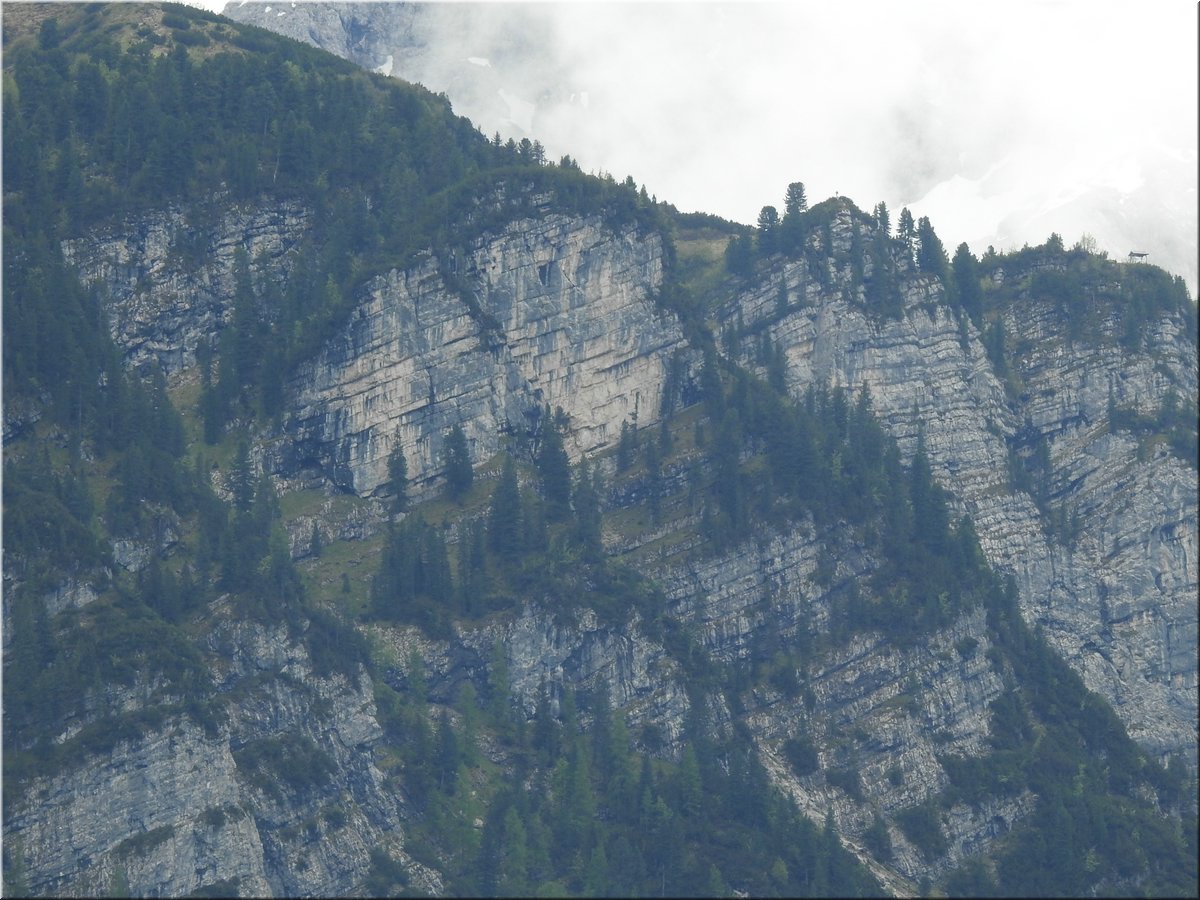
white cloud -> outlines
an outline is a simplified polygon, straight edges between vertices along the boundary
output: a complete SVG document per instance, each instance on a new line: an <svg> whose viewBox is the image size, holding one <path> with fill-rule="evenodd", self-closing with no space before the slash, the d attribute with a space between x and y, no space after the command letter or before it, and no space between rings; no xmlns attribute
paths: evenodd
<svg viewBox="0 0 1200 900"><path fill-rule="evenodd" d="M457 111L479 123L485 132L540 139L552 159L570 153L585 169L632 177L661 199L750 224L763 204L781 205L787 182L803 180L813 201L839 192L868 209L880 200L930 217L948 248L966 240L977 251L1039 243L1054 229L1070 242L1088 230L1114 255L1124 255L1132 244L1152 244L1152 260L1185 274L1196 293L1197 7L1189 0L976 0L848 0L842 3L805 0L786 3L635 3L433 4L427 8L435 25L411 72L398 54L394 73L448 93Z"/></svg>

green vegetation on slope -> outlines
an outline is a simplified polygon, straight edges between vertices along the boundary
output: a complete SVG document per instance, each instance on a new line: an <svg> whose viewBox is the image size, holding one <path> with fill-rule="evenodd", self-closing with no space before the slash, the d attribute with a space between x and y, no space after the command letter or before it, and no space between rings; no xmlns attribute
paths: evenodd
<svg viewBox="0 0 1200 900"><path fill-rule="evenodd" d="M120 4L55 9L5 35L5 408L25 413L16 440L5 443L4 546L12 648L5 653L5 786L17 800L30 779L62 771L183 714L217 734L226 697L213 690L206 634L223 615L285 626L307 648L316 673L370 674L384 729L380 763L416 810L407 849L442 872L455 893L644 894L862 895L880 888L840 846L831 821L818 829L769 784L742 713L756 689L811 699L807 673L822 651L869 630L907 648L982 604L995 664L1013 686L992 708L991 753L985 762L945 758L952 785L939 802L973 802L1029 787L1038 806L990 855L955 872L944 886L954 892L1187 894L1195 888L1195 837L1185 778L1146 759L1111 712L1019 618L1012 589L987 568L969 519L953 522L921 448L907 466L874 417L869 394L815 385L797 403L783 396L782 359L765 344L766 385L720 357L703 317L710 298L678 280L666 284L659 301L679 314L704 363L696 384L672 381L658 433L628 431L611 491L588 462L571 471L560 451L564 421L546 411L536 448L514 443L492 490L463 473L451 497L414 508L387 529L369 595L325 590L344 573L340 543L316 532L309 562L295 565L272 480L255 477L249 433L229 424L279 412L278 375L326 340L365 277L429 247L452 285L454 257L479 233L553 208L648 227L659 213L631 184L585 176L568 162L546 166L534 146L490 143L427 91L367 75L300 45L183 7L147 8L142 25ZM61 239L169 202L182 205L199 225L223 204L298 200L314 211L314 232L288 285L256 283L250 259L237 260L234 322L206 361L194 408L175 409L161 375L126 373L103 318L103 298L82 286L62 255ZM506 616L531 600L554 608L564 621L592 608L605 626L639 622L685 672L693 711L678 759L663 759L665 736L649 725L633 735L605 695L546 690L532 719L513 707L502 652L488 662L486 684L465 683L452 704L431 704L419 658L399 667L370 653L361 633L405 622L443 638L459 623ZM829 633L761 641L747 662L721 666L670 612L663 591L602 547L602 526L629 512L629 534L661 529L687 553L720 554L797 523L811 523L829 551L818 572L834 607ZM897 315L897 279L908 270L960 281L947 294L974 320L1005 298L971 293L970 259L948 260L930 225L902 215L895 239L879 206L848 250L833 247L829 225L843 203L808 205L801 184L789 187L784 216L764 210L756 233L736 235L723 253L733 278L748 278L773 254L805 254L818 280L847 265L880 315ZM311 740L257 739L236 752L250 782L280 794L314 792L333 774L331 762ZM677 226L714 243L678 267L710 287L723 283L712 262L726 224L677 216ZM945 852L938 810L932 801L892 818L929 858ZM847 530L874 563L868 578L835 582L836 551ZM1155 312L1178 303L1174 287L1138 272L1131 304ZM405 889L405 871L378 849L366 888L380 894ZM44 596L87 584L100 594L83 608L49 614ZM150 684L154 691L138 713L114 714L107 704L117 690ZM820 770L811 738L797 734L785 751L798 775ZM117 538L148 549L137 574L112 563ZM852 797L863 788L855 767L838 763L825 777ZM203 247L183 237L177 249L183 263L198 266ZM702 712L723 702L733 719L722 729ZM20 859L5 841L5 874L20 876ZM887 831L875 826L867 842L886 857ZM157 828L122 854L171 836ZM225 501L213 487L213 460L230 495ZM321 815L335 829L347 816L332 806ZM1181 411L1172 406L1160 427L1178 429ZM619 492L629 509L605 509ZM1158 427L1118 418L1113 427Z"/></svg>

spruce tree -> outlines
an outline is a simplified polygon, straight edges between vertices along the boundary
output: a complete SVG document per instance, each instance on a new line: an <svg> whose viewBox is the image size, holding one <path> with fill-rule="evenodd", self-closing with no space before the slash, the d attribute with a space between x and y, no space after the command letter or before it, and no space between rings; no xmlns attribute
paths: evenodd
<svg viewBox="0 0 1200 900"><path fill-rule="evenodd" d="M957 289L957 299L977 328L982 325L983 299L977 260L970 251L968 245L964 242L957 247L952 264L955 285Z"/></svg>
<svg viewBox="0 0 1200 900"><path fill-rule="evenodd" d="M445 468L447 491L452 500L460 501L473 485L474 473L466 438L461 426L457 424L448 433L445 444Z"/></svg>
<svg viewBox="0 0 1200 900"><path fill-rule="evenodd" d="M585 459L579 464L574 497L574 505L576 522L575 535L576 541L583 550L584 558L589 561L597 561L603 556L602 531L602 517L599 500L599 473L592 469Z"/></svg>
<svg viewBox="0 0 1200 900"><path fill-rule="evenodd" d="M389 486L392 492L391 511L393 515L403 511L407 508L408 498L408 478L406 458L398 434L388 458L388 476Z"/></svg>
<svg viewBox="0 0 1200 900"><path fill-rule="evenodd" d="M756 238L759 255L764 257L776 252L779 248L779 226L780 222L777 208L769 205L762 208L757 221L758 229Z"/></svg>
<svg viewBox="0 0 1200 900"><path fill-rule="evenodd" d="M571 486L570 463L564 447L562 430L566 425L567 417L559 407L552 416L547 408L541 419L539 429L539 450L536 461L547 517L552 521L561 521L569 516Z"/></svg>
<svg viewBox="0 0 1200 900"><path fill-rule="evenodd" d="M636 448L636 432L631 426L628 420L622 420L621 428L616 455L616 467L619 472L625 471L632 465Z"/></svg>
<svg viewBox="0 0 1200 900"><path fill-rule="evenodd" d="M801 182L795 182L788 185L785 196L785 216L798 216L808 210L808 205L805 192L805 185Z"/></svg>
<svg viewBox="0 0 1200 900"><path fill-rule="evenodd" d="M506 457L499 480L493 492L488 517L488 544L491 550L506 561L513 558L522 550L521 507L521 497L514 464L511 457Z"/></svg>

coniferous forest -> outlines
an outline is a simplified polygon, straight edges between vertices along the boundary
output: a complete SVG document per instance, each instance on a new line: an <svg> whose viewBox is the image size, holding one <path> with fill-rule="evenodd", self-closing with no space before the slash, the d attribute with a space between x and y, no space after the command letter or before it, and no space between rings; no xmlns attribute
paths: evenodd
<svg viewBox="0 0 1200 900"><path fill-rule="evenodd" d="M774 326L807 302L782 286L772 312L749 326L725 309L766 286L780 266L803 262L815 294L843 296L880 328L912 314L905 290L917 279L967 343L978 342L1009 403L1022 403L1028 340L1006 330L1006 316L1031 293L1048 298L1070 341L1130 354L1149 352L1164 316L1194 336L1197 310L1181 280L1148 265L1134 270L1052 236L1041 246L976 258L965 244L949 255L928 219L831 200L810 204L799 181L750 228L659 203L632 179L585 173L569 156L550 161L539 142L485 136L427 89L374 74L298 43L182 5L6 4L3 20L3 210L4 888L11 896L157 891L137 862L185 839L182 824L133 824L77 882L59 882L40 862L38 817L58 785L173 728L226 748L245 800L202 812L212 834L252 819L263 851L375 835L347 890L362 895L559 896L849 896L906 892L947 896L1194 896L1197 885L1195 760L1150 754L1022 610L1016 579L988 563L977 524L938 476L923 430L898 441L868 384L801 383ZM374 277L429 264L494 356L503 350L504 330L457 265L488 234L551 210L661 240L663 277L651 300L686 340L667 367L660 408L630 419L600 452L579 454L567 412L541 403L492 458L477 458L461 426L440 435L436 477L399 449L388 458L386 483L366 499L271 470L295 394L294 375L351 322ZM167 210L176 220L168 257L179 273L204 272L212 249L205 238L229 209L305 209L308 223L285 278L238 247L225 317L182 367L129 362L104 284L80 278L77 244ZM947 665L987 664L1004 688L980 704L981 734L968 751L939 731L927 763L940 774L901 803L870 806L875 788L858 762L872 745L852 718L822 718L825 673L862 647L898 657L921 652L956 633ZM821 548L799 628L757 631L743 655L719 656L655 567L653 553L698 568L802 532ZM505 629L531 606L547 608L555 629L633 636L662 648L663 676L684 687L679 728L629 713L603 680L544 682L522 700ZM363 788L316 729L256 730L282 695L332 717L317 681L368 699L377 733L359 746L405 819L367 830ZM1174 387L1138 408L1110 391L1105 433L1194 468L1196 397ZM1070 547L1084 526L1062 495L1047 439L1031 430L1011 441L1005 490L1029 496L1054 547ZM246 674L232 648L240 628L273 637L290 663ZM1014 806L1021 813L973 846L954 836L951 814ZM802 806L787 784L818 785L866 812L840 828L832 804ZM892 701L897 715L922 723L923 686L910 675ZM468 632L497 635L476 657L430 659ZM251 892L248 881L197 877L183 892L217 896ZM331 528L329 508L370 528ZM800 725L763 726L786 708Z"/></svg>

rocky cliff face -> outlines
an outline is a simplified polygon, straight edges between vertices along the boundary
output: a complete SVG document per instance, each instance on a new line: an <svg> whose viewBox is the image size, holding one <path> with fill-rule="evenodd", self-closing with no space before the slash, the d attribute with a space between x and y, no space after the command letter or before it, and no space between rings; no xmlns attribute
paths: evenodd
<svg viewBox="0 0 1200 900"><path fill-rule="evenodd" d="M906 452L911 454L920 428L939 481L954 494L960 511L972 515L990 561L1019 580L1022 604L1030 620L1038 622L1091 687L1113 702L1134 738L1159 754L1184 749L1195 760L1196 668L1197 512L1194 469L1159 446L1148 446L1127 433L1110 434L1107 409L1110 395L1121 406L1152 413L1168 388L1190 398L1197 394L1196 337L1168 318L1153 325L1143 353L1121 350L1115 316L1098 325L1099 340L1076 340L1053 299L1027 294L1002 313L1022 387L1010 397L985 354L978 332L941 304L941 287L930 277L910 276L904 285L905 315L881 322L867 313L846 266L829 262L834 284L825 291L804 262L781 264L758 286L727 304L723 322L765 328L787 351L790 386L799 393L817 377L853 390L869 385L877 411ZM426 72L431 16L409 5L370 9L367 5L275 11L253 2L228 10L233 16L310 42L373 69L388 61L388 73ZM1040 440L1048 447L1052 468L1047 496L1038 498L1009 484L1010 456L1025 453ZM339 458L374 460L364 488L379 482L382 435L342 443ZM843 255L850 249L854 215L844 203L831 225L832 251ZM1054 536L1053 515L1078 523L1069 540ZM781 286L792 304L782 316L777 307ZM1000 271L994 277L1018 278L1028 273ZM417 454L423 464L435 454L423 447Z"/></svg>
<svg viewBox="0 0 1200 900"><path fill-rule="evenodd" d="M437 893L441 886L435 874L412 862L403 851L404 799L375 765L374 749L381 736L369 679L317 675L305 650L288 637L285 627L269 628L229 620L209 636L210 649L224 664L214 673L216 706L209 728L198 725L189 717L177 715L104 753L31 784L18 806L6 808L6 839L19 846L32 894L59 896L103 896L123 883L140 896L181 896L204 890L224 896L344 895L359 890L370 866L370 850L381 847L410 868L415 883ZM142 707L133 690L127 706L133 712Z"/></svg>
<svg viewBox="0 0 1200 900"><path fill-rule="evenodd" d="M1196 393L1196 345L1171 319L1158 323L1147 352L1131 353L1069 340L1052 303L1032 295L1004 310L1022 390L1016 394L997 377L976 330L941 303L941 286L924 275L905 279L903 316L886 320L869 315L844 268L824 290L802 262L781 262L719 310L720 322L764 329L787 353L789 388L798 395L818 378L856 390L866 383L878 415L909 455L921 430L935 474L975 523L992 564L1017 576L1023 612L1116 709L1135 738L1154 751L1195 753L1197 518L1194 471L1166 451L1108 427L1108 400L1150 411L1167 388ZM527 432L546 405L568 412L573 456L612 445L623 420L656 421L670 359L685 348L679 324L653 304L664 274L661 238L592 218L545 212L480 237L448 267L430 258L369 280L349 321L291 379L285 424L265 438L264 462L283 476L305 472L348 493L346 515L327 503L320 513L328 533L350 541L369 536L380 521L368 497L385 481L387 456L399 442L420 492L437 479L445 431L461 424L478 463L496 454L506 433ZM404 854L402 780L384 778L374 754L381 732L369 677L316 676L306 650L280 629L238 623L228 614L207 640L222 712L208 731L179 715L31 787L20 807L6 812L6 838L20 844L31 888L39 893L93 894L125 879L137 893L181 894L206 887L257 894L347 893L362 890L373 846L383 847L424 891L440 891L438 876ZM950 808L940 823L950 849L929 859L891 827L895 858L883 869L861 843L877 811L886 816L934 797L948 782L939 755L985 753L989 704L1006 686L989 659L983 612L974 609L917 647L902 648L870 633L841 646L821 644L792 666L796 690L754 689L708 711L714 728L745 722L771 774L815 820L831 809L843 839L898 893L985 847L1031 811L1030 795ZM689 713L688 672L638 621L606 625L592 613L556 616L556 597L526 597L518 614L456 629L453 638L434 642L413 629L372 626L376 638L399 660L417 647L426 661L433 701L452 699L464 679L486 684L493 646L504 649L514 696L531 713L541 684L607 689L638 736L653 725L670 753ZM213 261L189 270L172 251L187 221L172 210L67 246L80 272L104 285L115 335L133 365L155 359L173 373L192 365L197 341L228 319L234 249L243 246L260 270L286 278L289 253L308 227L303 209L230 211L201 233ZM716 661L748 665L826 633L840 590L869 576L877 563L847 535L819 535L804 523L698 562L651 555L641 569L665 589L670 616ZM1009 459L1041 435L1052 461L1050 506L1010 483ZM784 743L802 735L814 744L820 767L800 776L787 761ZM1067 542L1048 524L1046 509L1077 510L1078 533ZM835 246L847 244L855 213L847 206L833 220ZM659 536L696 527L686 516L662 525ZM640 549L610 532L613 553Z"/></svg>
<svg viewBox="0 0 1200 900"><path fill-rule="evenodd" d="M1107 407L1110 388L1117 404L1152 413L1170 388L1187 397L1196 394L1196 342L1171 318L1155 323L1143 353L1119 349L1116 320L1100 324L1101 340L1070 340L1066 321L1053 298L1025 295L1002 313L1024 390L1011 398L995 374L975 328L941 303L941 285L927 276L910 277L904 284L905 309L902 318L881 320L868 313L844 266L825 291L801 261L781 264L756 288L726 305L724 322L764 327L788 354L790 390L798 395L818 377L855 391L867 384L877 414L907 454L913 452L920 429L936 477L974 521L991 564L1016 576L1027 620L1038 623L1091 687L1112 702L1134 738L1157 753L1195 752L1197 588L1197 501L1194 469L1159 445L1148 448L1128 433L1110 433ZM1046 440L1052 467L1048 497L1041 508L1030 493L1011 486L1009 451ZM1074 514L1078 532L1070 541L1056 536L1047 512ZM836 241L848 246L854 216L845 205L831 227ZM778 305L781 287L791 304L781 316Z"/></svg>
<svg viewBox="0 0 1200 900"><path fill-rule="evenodd" d="M345 3L313 5L255 3L230 4L222 13L232 19L261 27L297 40L306 42L372 70L386 65L388 58L410 57L425 52L425 33L429 12L420 4L394 3L385 4L363 3Z"/></svg>
<svg viewBox="0 0 1200 900"><path fill-rule="evenodd" d="M802 662L791 656L798 689L754 689L728 701L715 698L706 713L712 727L723 730L745 721L771 775L817 823L831 810L843 841L896 893L911 892L922 877L935 878L1004 835L1033 809L1034 798L1027 793L972 806L957 803L941 820L949 850L932 860L909 843L899 829L890 829L895 854L886 867L878 864L860 842L877 812L887 816L932 799L950 783L938 756L979 756L988 752L989 704L1006 689L1004 675L991 663L983 610L977 608L916 647L900 648L879 634L861 636L836 649L811 651ZM451 640L431 641L414 628L377 627L377 636L399 660L418 650L426 665L432 699L450 699L467 679L485 691L494 646L502 646L515 702L531 715L541 686L591 691L602 686L625 715L635 740L650 726L665 744L659 752L678 753L689 711L689 672L656 640L647 636L637 615L624 625L603 624L590 612L565 620L554 612L570 598L546 596L511 620L458 629ZM735 667L793 652L804 636L828 634L831 611L850 583L864 584L876 563L861 552L841 552L831 576L817 574L822 559L848 535L818 538L810 525L802 524L767 541L687 564L668 561L645 569L668 592L668 617L681 624L707 656ZM797 736L810 740L818 752L818 768L799 776L789 762L783 745Z"/></svg>
<svg viewBox="0 0 1200 900"><path fill-rule="evenodd" d="M464 429L474 461L485 462L499 450L505 435L531 433L544 409L562 408L571 418L571 453L594 451L614 441L624 420L651 422L658 416L667 363L683 343L679 325L657 313L652 297L663 277L661 240L629 228L614 230L595 217L583 219L551 213L540 218L520 220L477 242L457 265L461 287L452 291L432 260L404 272L394 270L371 280L351 322L291 381L294 399L285 429L284 471L316 465L340 488L367 495L387 480L387 458L398 443L405 453L410 478L419 484L441 472L444 437L455 424Z"/></svg>
<svg viewBox="0 0 1200 900"><path fill-rule="evenodd" d="M99 285L113 337L134 366L156 361L166 373L175 373L194 364L197 344L210 339L231 319L236 250L244 250L261 276L283 280L291 270L298 245L312 223L310 212L297 205L284 204L269 207L214 205L208 215L168 208L89 237L63 242L64 256L77 270L82 281Z"/></svg>

